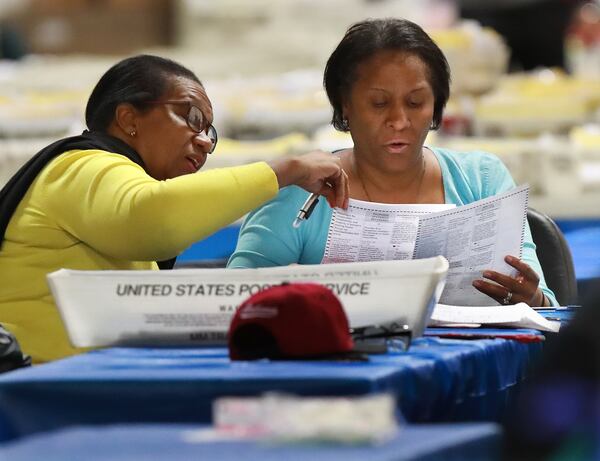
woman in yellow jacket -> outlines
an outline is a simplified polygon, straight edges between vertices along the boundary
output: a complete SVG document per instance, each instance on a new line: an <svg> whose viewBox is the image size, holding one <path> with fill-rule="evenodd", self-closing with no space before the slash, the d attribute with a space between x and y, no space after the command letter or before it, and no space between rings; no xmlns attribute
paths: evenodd
<svg viewBox="0 0 600 461"><path fill-rule="evenodd" d="M15 334L23 350L39 363L79 352L70 345L46 281L46 274L60 268L87 270L112 269L155 269L172 267L173 258L194 242L207 236L275 196L279 188L294 184L325 196L331 206L346 207L348 198L347 177L337 157L324 152L314 152L269 163L261 162L195 174L203 165L217 143L211 103L199 79L188 69L172 61L155 56L141 55L120 61L105 73L94 88L86 108L87 130L81 135L57 141L35 155L0 192L0 323Z"/></svg>

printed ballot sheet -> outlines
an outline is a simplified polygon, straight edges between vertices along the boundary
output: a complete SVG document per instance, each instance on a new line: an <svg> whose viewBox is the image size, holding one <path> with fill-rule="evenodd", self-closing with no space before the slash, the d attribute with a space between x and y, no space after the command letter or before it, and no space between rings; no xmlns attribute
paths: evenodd
<svg viewBox="0 0 600 461"><path fill-rule="evenodd" d="M478 201L450 210L424 216L420 219L414 254L415 259L427 258L434 254L446 256L450 264L446 285L440 303L455 305L496 305L496 301L472 287L473 280L481 277L484 270L492 270L507 274L514 274L515 270L504 261L506 254L521 257L525 228L528 197L528 186L522 186L503 194Z"/></svg>
<svg viewBox="0 0 600 461"><path fill-rule="evenodd" d="M507 274L514 274L514 269L503 261L506 255L521 256L525 228L529 186L525 185L501 194L458 207L443 205L388 205L357 201L352 201L347 211L334 209L322 263L398 259L419 259L439 255L445 256L450 264L446 285L440 301L446 304L461 305L497 305L493 299L481 293L472 286L472 281L481 277L484 270L492 270Z"/></svg>
<svg viewBox="0 0 600 461"><path fill-rule="evenodd" d="M328 233L324 255L322 263L354 262L384 260L395 260L412 259L416 240L419 221L419 217L431 213L455 208L455 204L404 205L374 203L351 199L347 210L334 208Z"/></svg>

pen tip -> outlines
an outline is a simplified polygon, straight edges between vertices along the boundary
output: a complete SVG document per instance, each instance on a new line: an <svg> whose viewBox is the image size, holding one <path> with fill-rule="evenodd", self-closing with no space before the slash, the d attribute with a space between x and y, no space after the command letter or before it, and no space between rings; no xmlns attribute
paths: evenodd
<svg viewBox="0 0 600 461"><path fill-rule="evenodd" d="M298 218L295 218L292 225L294 228L298 228L300 226L301 222L302 221Z"/></svg>

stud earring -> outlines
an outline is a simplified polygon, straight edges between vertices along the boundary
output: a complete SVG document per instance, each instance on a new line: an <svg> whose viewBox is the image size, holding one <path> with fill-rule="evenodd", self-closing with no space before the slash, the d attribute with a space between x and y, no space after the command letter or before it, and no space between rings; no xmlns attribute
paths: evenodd
<svg viewBox="0 0 600 461"><path fill-rule="evenodd" d="M345 130L343 131L348 131L349 129L349 123L347 118L343 118L342 121L342 128Z"/></svg>
<svg viewBox="0 0 600 461"><path fill-rule="evenodd" d="M131 135L129 136L135 137L135 136L137 133L135 129L133 130L129 133Z"/></svg>

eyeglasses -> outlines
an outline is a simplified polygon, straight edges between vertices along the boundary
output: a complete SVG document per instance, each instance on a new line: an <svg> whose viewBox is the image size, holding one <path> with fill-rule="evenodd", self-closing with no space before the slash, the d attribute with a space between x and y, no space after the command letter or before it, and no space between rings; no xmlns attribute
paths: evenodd
<svg viewBox="0 0 600 461"><path fill-rule="evenodd" d="M205 133L212 143L211 149L206 153L210 154L213 153L216 147L218 140L217 132L213 125L211 124L206 127L206 119L200 108L187 101L176 101L169 100L165 101L150 101L145 103L148 104L170 105L168 104L177 105L187 105L189 108L186 116L186 120L188 127L197 133L205 132Z"/></svg>
<svg viewBox="0 0 600 461"><path fill-rule="evenodd" d="M351 330L353 340L357 343L368 343L383 342L389 349L397 351L407 351L411 344L412 336L412 332L408 325L395 323L387 325L376 325Z"/></svg>

